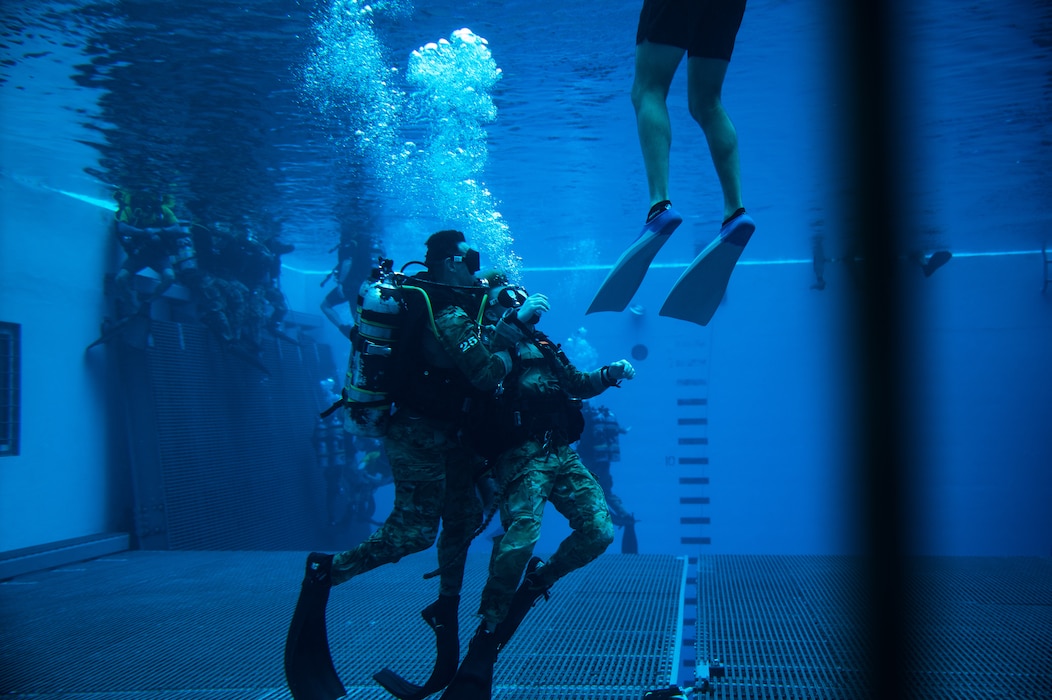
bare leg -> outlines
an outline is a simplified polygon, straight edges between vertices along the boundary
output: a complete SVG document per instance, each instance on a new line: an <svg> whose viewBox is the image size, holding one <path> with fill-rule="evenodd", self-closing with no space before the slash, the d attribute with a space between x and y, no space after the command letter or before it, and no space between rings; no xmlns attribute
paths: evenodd
<svg viewBox="0 0 1052 700"><path fill-rule="evenodd" d="M669 199L669 156L671 145L671 129L666 99L675 72L685 52L681 48L645 42L636 47L635 77L631 95L636 114L638 134L646 171L651 205Z"/></svg>
<svg viewBox="0 0 1052 700"><path fill-rule="evenodd" d="M692 116L704 131L712 160L720 182L724 200L723 218L728 218L742 206L739 154L736 131L722 104L721 91L728 64L725 60L691 56L688 60L688 86L689 108Z"/></svg>

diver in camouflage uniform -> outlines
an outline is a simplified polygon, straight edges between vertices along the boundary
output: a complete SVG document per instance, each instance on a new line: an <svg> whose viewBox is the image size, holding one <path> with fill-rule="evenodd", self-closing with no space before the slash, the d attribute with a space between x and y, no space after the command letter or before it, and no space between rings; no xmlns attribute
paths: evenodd
<svg viewBox="0 0 1052 700"><path fill-rule="evenodd" d="M457 612L468 543L481 520L482 509L475 490L475 479L485 468L484 460L461 443L458 436L465 399L484 390L492 391L513 366L508 350L492 352L481 341L481 326L463 307L479 308L485 290L475 276L479 269L479 253L470 249L460 231L439 231L427 240L426 272L408 279L402 288L408 314L399 343L397 386L392 389L396 407L383 440L397 490L393 509L383 526L357 547L334 555L310 554L304 588L313 583L325 587L341 584L360 574L431 546L438 535L438 557L441 576L439 599L423 611L424 620L437 632L439 658L425 687L413 686L386 669L376 679L399 697L422 697L446 686L456 671L459 653Z"/></svg>
<svg viewBox="0 0 1052 700"><path fill-rule="evenodd" d="M556 345L534 327L542 313L550 309L543 294L526 295L520 288L508 288L502 293L516 297L519 304L503 303L511 307L493 333L491 344L495 350L509 350L515 362L499 393L476 414L471 425L474 446L487 457L501 491L501 518L505 533L495 542L479 612L483 619L466 656L443 698L450 700L489 697L497 651L506 644L531 607L558 579L596 559L614 539L614 530L602 487L570 446L579 438L584 424L579 402L636 375L630 363L623 359L589 373L576 369ZM561 544L546 564L531 556L540 535L541 519L548 500L567 518L573 531Z"/></svg>
<svg viewBox="0 0 1052 700"><path fill-rule="evenodd" d="M175 200L171 195L158 195L150 192L118 190L113 196L119 205L114 220L114 229L121 246L127 255L114 279L119 317L137 312L145 313L147 306L162 295L176 280L174 256L179 256L179 265L187 264L193 256L192 244L189 236L174 212ZM146 299L140 301L134 289L134 276L148 266L160 276L159 284Z"/></svg>
<svg viewBox="0 0 1052 700"><path fill-rule="evenodd" d="M491 352L479 339L480 327L462 306L478 306L483 289L474 275L479 270L477 254L468 247L460 231L442 231L428 239L427 272L410 279L403 293L409 306L408 335L400 340L413 355L400 360L399 387L394 391L396 408L383 441L396 484L395 506L385 525L355 549L335 555L332 565L332 585L338 585L360 573L430 547L437 537L440 514L444 524L439 542L439 564L445 566L450 555L458 555L459 564L443 568L441 595L459 596L464 558L463 544L481 520L481 506L474 492L474 476L485 468L483 458L460 444L458 434L464 399L483 390L493 390L513 366L508 351ZM433 314L433 329L421 303L423 295L416 289L426 292Z"/></svg>

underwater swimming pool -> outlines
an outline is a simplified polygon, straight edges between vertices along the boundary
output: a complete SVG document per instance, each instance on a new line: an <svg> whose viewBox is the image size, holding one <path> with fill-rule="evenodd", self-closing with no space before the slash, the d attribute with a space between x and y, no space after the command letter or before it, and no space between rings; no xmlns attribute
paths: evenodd
<svg viewBox="0 0 1052 700"><path fill-rule="evenodd" d="M878 634L881 620L865 602L889 577L843 564L860 551L936 556L914 630L934 645L910 651L910 660L939 658L944 692L973 664L941 625L967 626L976 600L997 624L1002 557L1023 567L1015 581L1048 580L1042 559L1052 554L1052 442L1052 273L1048 251L1052 217L1052 12L1046 3L932 0L895 8L886 43L889 84L863 81L851 49L867 44L849 31L850 11L823 0L749 1L721 95L738 137L744 202L757 225L711 322L703 326L658 313L676 278L721 229L721 191L703 135L690 117L682 68L670 87L671 199L685 220L660 251L625 311L586 314L591 298L643 222L649 195L631 97L638 0L593 4L532 1L186 0L14 0L0 8L0 500L0 553L39 556L61 541L126 532L134 549L337 551L361 541L391 509L395 493L369 446L347 454L378 469L367 497L322 454L318 417L346 368L350 343L318 308L335 288L329 270L346 261L363 278L379 251L400 265L423 258L425 237L443 228L463 229L483 261L552 301L539 326L584 370L628 358L637 377L595 399L608 431L600 442L617 499L613 553L633 550L677 566L661 580L669 602L648 624L677 626L676 638L657 630L663 678L688 680L705 655L730 653L758 688L784 682L770 697L836 697L846 687L865 695L859 666L813 658L814 681L794 682L794 650L814 639L857 662L856 627ZM242 253L277 238L296 247L280 257L280 287L291 311L267 332L259 322L280 304L246 290L244 307L216 303L225 287L180 281L141 316L117 314L113 277L126 257L113 233L116 191L148 194L174 211L198 246L193 268L221 258L219 238L240 241ZM1023 644L1041 646L1042 593L1028 583L1002 597L1026 602ZM606 576L601 614L650 598ZM213 692L285 695L275 660L266 679L232 690L221 676ZM549 506L536 552L550 556L570 529ZM1023 687L1047 685L1048 667L1028 645ZM47 663L19 681L24 691L51 690ZM60 569L41 575L54 596L66 596ZM221 342L223 322L233 327L256 347ZM281 580L269 594L291 610L293 591ZM252 561L302 560L297 554L256 552ZM133 280L143 296L158 283L149 270ZM108 559L88 567L106 590ZM989 658L1011 666L1014 649L997 647ZM971 571L986 571L988 588L970 590ZM499 693L528 693L506 674ZM571 596L554 607L571 617L580 609ZM607 653L584 651L581 661L602 666ZM481 562L494 525L471 552ZM874 238L884 244L879 256L859 253ZM361 693L383 693L360 671ZM93 690L127 687L119 674ZM363 641L341 626L340 645ZM275 623L261 609L254 632ZM588 587L560 591L590 600ZM133 587L138 571L113 578ZM887 178L864 169L888 164ZM618 569L621 553L600 562Z"/></svg>

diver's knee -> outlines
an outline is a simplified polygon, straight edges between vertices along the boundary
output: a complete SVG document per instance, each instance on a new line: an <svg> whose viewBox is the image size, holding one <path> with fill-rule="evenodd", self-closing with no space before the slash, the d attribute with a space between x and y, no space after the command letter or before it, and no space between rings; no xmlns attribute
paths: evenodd
<svg viewBox="0 0 1052 700"><path fill-rule="evenodd" d="M615 529L610 516L607 512L599 512L587 525L584 533L590 542L594 543L595 548L601 553L612 544L615 538Z"/></svg>
<svg viewBox="0 0 1052 700"><path fill-rule="evenodd" d="M721 116L723 112L723 107L719 94L707 94L700 96L693 96L689 99L688 108L692 117L703 129L707 129L717 121Z"/></svg>
<svg viewBox="0 0 1052 700"><path fill-rule="evenodd" d="M408 554L417 553L428 549L434 544L438 534L438 529L428 527L416 531L404 539L404 548Z"/></svg>
<svg viewBox="0 0 1052 700"><path fill-rule="evenodd" d="M599 525L596 532L596 539L597 545L603 551L611 545L615 538L615 529L609 517L605 518L602 524Z"/></svg>
<svg viewBox="0 0 1052 700"><path fill-rule="evenodd" d="M633 85L630 95L631 97L631 102L636 112L639 112L644 102L643 90L635 85Z"/></svg>
<svg viewBox="0 0 1052 700"><path fill-rule="evenodd" d="M540 537L541 523L540 519L532 515L513 517L507 525L505 531L504 540L510 542L514 542L517 547L532 545L539 541Z"/></svg>
<svg viewBox="0 0 1052 700"><path fill-rule="evenodd" d="M636 81L631 88L631 101L636 112L641 112L646 106L656 105L664 107L667 97L668 89L664 87L640 82Z"/></svg>

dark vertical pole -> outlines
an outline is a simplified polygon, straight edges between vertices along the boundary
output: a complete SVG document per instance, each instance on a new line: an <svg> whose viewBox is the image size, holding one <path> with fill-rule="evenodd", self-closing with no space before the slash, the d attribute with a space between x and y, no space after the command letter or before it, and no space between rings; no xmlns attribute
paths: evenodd
<svg viewBox="0 0 1052 700"><path fill-rule="evenodd" d="M904 597L907 575L904 558L909 507L905 484L909 469L908 431L911 425L904 397L909 373L910 324L895 268L906 232L909 195L900 158L907 133L903 123L904 76L896 70L902 66L902 45L895 1L877 1L837 3L840 21L833 23L843 36L841 86L847 108L842 115L844 170L853 199L846 208L848 243L855 257L857 295L851 308L855 375L857 432L855 442L860 535L867 565L868 605L863 617L867 621L869 649L869 684L874 698L909 698L910 694L906 677L908 626Z"/></svg>

